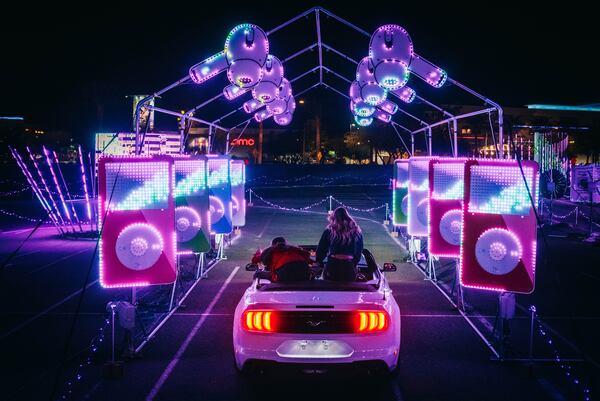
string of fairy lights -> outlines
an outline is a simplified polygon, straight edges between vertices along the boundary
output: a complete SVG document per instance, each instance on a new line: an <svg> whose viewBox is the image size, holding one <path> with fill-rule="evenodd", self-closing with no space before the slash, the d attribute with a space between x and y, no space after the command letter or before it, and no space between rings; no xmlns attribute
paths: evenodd
<svg viewBox="0 0 600 401"><path fill-rule="evenodd" d="M40 219L37 219L21 215L17 213L5 210L0 208L0 214L1 214L12 217L22 220L38 223Z"/></svg>
<svg viewBox="0 0 600 401"><path fill-rule="evenodd" d="M30 190L30 187L28 186L23 186L22 188L14 190L2 192L0 192L0 197L5 197L17 195Z"/></svg>
<svg viewBox="0 0 600 401"><path fill-rule="evenodd" d="M91 365L95 357L101 348L105 338L106 333L111 323L110 319L106 317L103 322L96 335L92 339L87 349L87 355L78 365L73 374L67 381L61 394L59 395L58 400L69 400L73 398L73 393L85 378L85 369Z"/></svg>
<svg viewBox="0 0 600 401"><path fill-rule="evenodd" d="M368 208L359 208L347 205L347 204L330 195L323 198L311 204L301 207L291 207L278 204L268 200L259 195L254 190L250 189L248 191L251 195L252 199L257 199L269 206L278 210L298 212L305 212L318 206L329 202L332 207L334 202L338 205L355 212L364 212L366 213L371 212L389 207L386 203L380 205Z"/></svg>
<svg viewBox="0 0 600 401"><path fill-rule="evenodd" d="M360 212L373 212L373 211L382 209L388 207L388 205L386 204L381 204L381 205L369 208L358 208L350 206L346 204L332 196L331 199L341 206L351 211Z"/></svg>
<svg viewBox="0 0 600 401"><path fill-rule="evenodd" d="M285 211L304 212L323 204L330 199L327 197L322 199L309 205L302 207L296 208L283 206L267 200L262 197L255 192L250 189L251 194L253 199L255 198L259 200L269 206L276 209Z"/></svg>
<svg viewBox="0 0 600 401"><path fill-rule="evenodd" d="M591 393L590 388L585 385L583 380L578 375L576 371L570 363L564 360L560 355L555 341L549 336L549 331L540 320L536 318L537 330L542 339L548 347L550 347L554 359L557 363L561 371L565 376L566 380L575 387L576 391L580 392L584 401L591 401ZM535 310L534 306L531 307Z"/></svg>
<svg viewBox="0 0 600 401"><path fill-rule="evenodd" d="M278 179L265 175L259 176L246 181L247 184L255 183L255 184L259 183L263 185L274 184L282 184L297 183L312 180L324 182L328 183L348 179L355 181L368 181L371 182L379 180L387 181L391 177L385 173L377 176L371 177L367 180L363 177L357 177L354 175L349 173L331 177L325 177L307 174L303 176L286 179Z"/></svg>
<svg viewBox="0 0 600 401"><path fill-rule="evenodd" d="M547 214L549 216L553 219L559 220L563 220L575 214L576 214L589 222L590 220L590 216L581 210L580 206L577 206L567 213L563 215L555 214L547 204L543 204L542 207L543 214ZM600 227L600 224L592 220L591 223L595 226Z"/></svg>

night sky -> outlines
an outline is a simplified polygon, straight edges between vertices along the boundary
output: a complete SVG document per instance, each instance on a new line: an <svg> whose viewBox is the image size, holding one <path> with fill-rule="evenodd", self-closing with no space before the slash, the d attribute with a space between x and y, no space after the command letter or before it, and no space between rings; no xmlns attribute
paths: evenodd
<svg viewBox="0 0 600 401"><path fill-rule="evenodd" d="M136 1L137 7L113 6L96 3L73 10L54 8L45 10L34 7L4 13L1 24L2 44L0 115L17 115L48 130L66 130L76 138L88 137L92 132L126 130L130 123L131 102L125 95L152 92L185 75L190 66L222 48L226 32L240 22L254 22L267 30L316 4L292 1L278 2L279 6L264 6L249 2L238 6L220 0L223 9L212 11L202 8L202 2L166 2L167 6L155 7ZM567 2L545 2L543 6L508 5L497 2L481 2L477 7L457 6L455 1L446 3L393 1L364 2L375 5L370 9L360 9L338 2L320 2L322 6L370 32L384 23L397 23L405 27L412 37L416 51L445 69L450 75L504 105L521 105L530 103L580 104L600 102L596 62L600 36L592 5L580 6ZM355 38L334 27L323 40L352 46ZM273 46L286 55L298 49L291 38L288 50L285 34L273 39ZM367 42L363 37L360 48L357 53L367 53ZM183 106L193 106L197 99L184 99ZM209 95L219 92L216 86Z"/></svg>

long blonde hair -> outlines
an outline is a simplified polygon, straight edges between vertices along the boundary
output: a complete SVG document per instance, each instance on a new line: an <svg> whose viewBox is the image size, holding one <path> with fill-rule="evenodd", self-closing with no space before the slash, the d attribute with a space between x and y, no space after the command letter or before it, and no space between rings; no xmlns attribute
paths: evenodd
<svg viewBox="0 0 600 401"><path fill-rule="evenodd" d="M328 216L328 222L327 229L329 229L331 242L337 241L338 240L344 244L349 243L354 238L361 234L361 230L359 226L349 214L346 209L342 207L337 207L333 213Z"/></svg>

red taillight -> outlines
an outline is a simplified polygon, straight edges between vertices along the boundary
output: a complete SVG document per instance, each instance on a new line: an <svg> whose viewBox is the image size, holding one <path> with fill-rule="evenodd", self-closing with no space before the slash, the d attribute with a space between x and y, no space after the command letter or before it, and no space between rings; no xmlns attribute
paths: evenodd
<svg viewBox="0 0 600 401"><path fill-rule="evenodd" d="M385 331L389 324L389 317L387 313L383 311L378 311L376 310L370 311L364 310L366 311L356 311L355 316L355 331L358 333L369 333Z"/></svg>
<svg viewBox="0 0 600 401"><path fill-rule="evenodd" d="M274 315L273 311L269 310L246 310L242 316L242 325L244 329L248 331L259 332L274 332Z"/></svg>

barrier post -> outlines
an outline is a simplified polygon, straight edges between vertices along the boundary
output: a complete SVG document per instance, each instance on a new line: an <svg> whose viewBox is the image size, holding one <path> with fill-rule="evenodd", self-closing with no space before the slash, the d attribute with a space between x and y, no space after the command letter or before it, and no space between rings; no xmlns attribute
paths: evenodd
<svg viewBox="0 0 600 401"><path fill-rule="evenodd" d="M251 188L249 190L249 202L247 206L253 206L252 197L252 192L253 192Z"/></svg>
<svg viewBox="0 0 600 401"><path fill-rule="evenodd" d="M386 226L390 224L389 219L389 206L387 202L385 204L385 217L383 223Z"/></svg>
<svg viewBox="0 0 600 401"><path fill-rule="evenodd" d="M530 313L530 329L529 350L529 364L530 374L531 372L532 367L533 351L533 342L534 328L534 324L536 316L536 307L532 304L529 309Z"/></svg>
<svg viewBox="0 0 600 401"><path fill-rule="evenodd" d="M332 196L330 195L328 196L329 200L329 208L328 212L329 214L333 213L332 208Z"/></svg>
<svg viewBox="0 0 600 401"><path fill-rule="evenodd" d="M115 362L115 310L116 306L115 302L110 304L111 312L111 362L114 366Z"/></svg>

